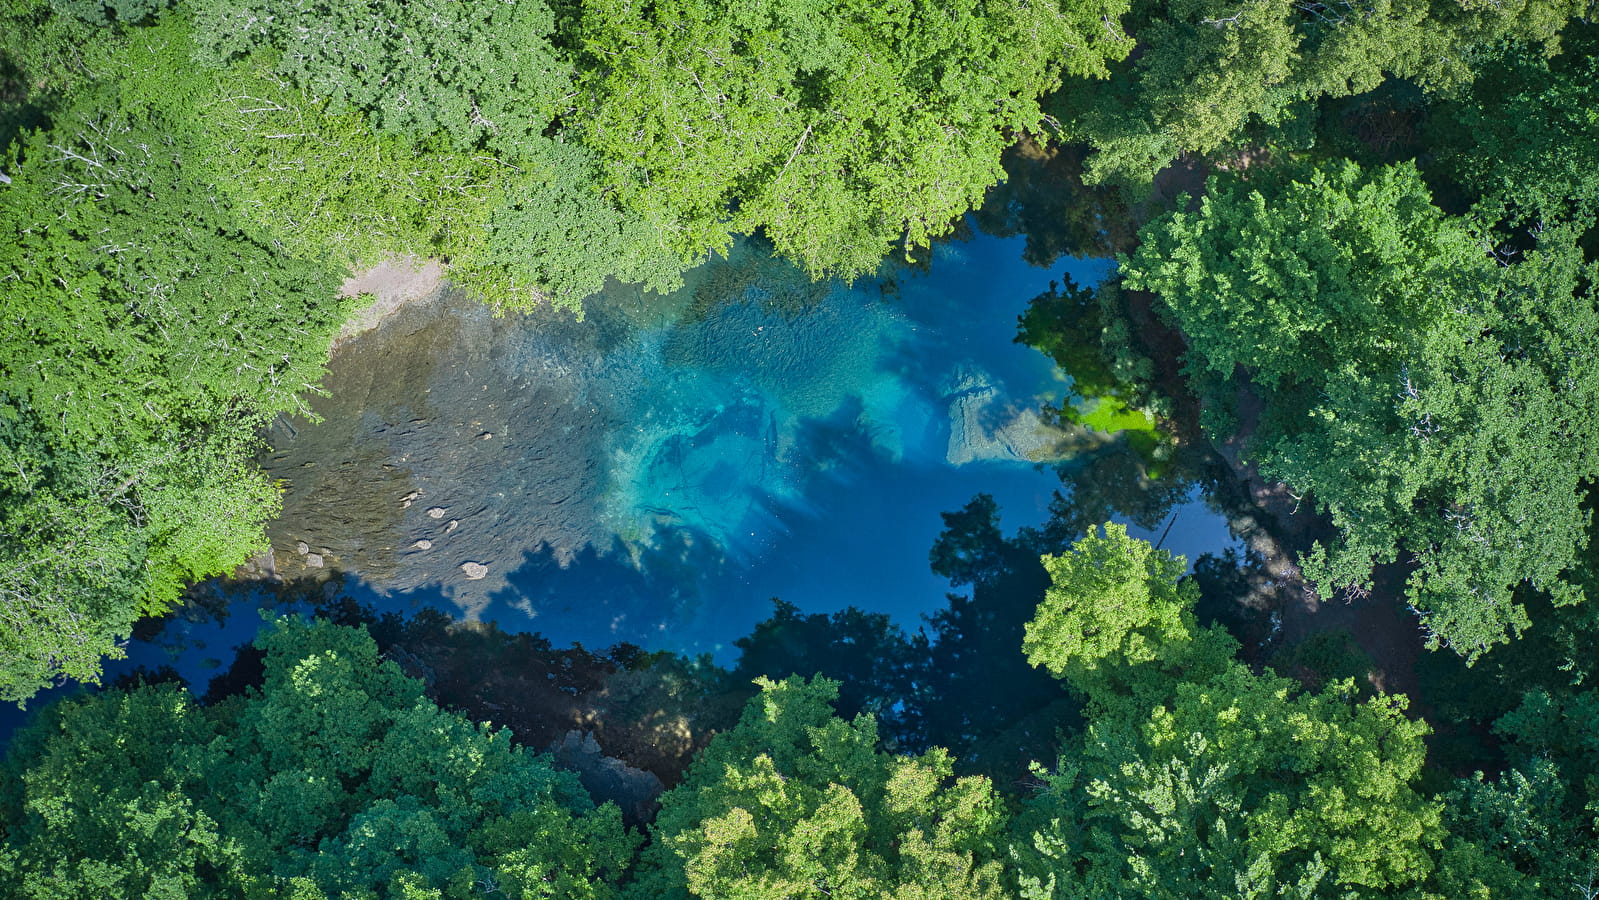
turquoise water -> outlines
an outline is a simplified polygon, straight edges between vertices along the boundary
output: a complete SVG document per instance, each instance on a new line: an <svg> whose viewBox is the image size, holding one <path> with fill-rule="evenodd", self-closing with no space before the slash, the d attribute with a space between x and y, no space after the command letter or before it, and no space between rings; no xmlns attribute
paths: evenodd
<svg viewBox="0 0 1599 900"><path fill-rule="evenodd" d="M977 238L940 244L926 267L852 285L812 284L793 268L747 245L692 272L686 289L665 299L618 289L591 300L585 322L549 312L496 317L474 299L449 292L401 314L337 354L312 408L321 419L282 420L271 430L263 467L286 488L284 515L269 527L278 572L315 595L345 593L383 612L409 613L421 605L598 649L621 641L732 660L732 646L782 598L809 613L854 606L890 614L909 630L944 605L949 584L928 570L928 553L943 524L938 513L957 510L979 492L995 496L1007 531L1044 522L1063 467L1107 436L1037 428L1038 407L1069 395L1069 383L1043 355L1013 342L1017 319L1031 298L1068 273L1081 284L1097 283L1110 269L1105 261L1070 260L1047 270L1023 262L1024 239ZM213 622L198 609L176 617L152 640L130 642L128 659L106 664L108 680L139 666L171 665L200 692L260 626L256 607L278 605L271 591L233 588L229 617ZM1193 559L1234 543L1224 521L1195 494L1167 520L1136 532L1175 551ZM22 717L10 708L0 712L0 739ZM467 578L466 563L484 566L483 578Z"/></svg>
<svg viewBox="0 0 1599 900"><path fill-rule="evenodd" d="M1068 395L1069 383L1046 357L1012 340L1026 302L1064 274L1091 285L1109 273L1105 260L1073 260L1047 270L1023 262L1023 239L977 238L940 244L926 265L851 284L817 283L751 245L696 269L684 290L664 298L617 288L589 301L584 323L549 312L495 318L468 298L450 296L409 311L338 353L313 408L323 418L275 428L265 469L287 486L284 515L271 529L278 570L289 579L342 572L379 611L430 603L454 614L596 647L627 640L653 649L724 652L781 598L811 612L853 605L890 613L909 628L943 604L947 585L928 571L927 552L942 526L938 513L958 509L980 491L997 497L1008 529L1041 523L1060 480L1052 467L1108 440L1100 433L1042 425L1039 407ZM1195 501L1181 512L1166 546L1193 557L1229 542L1224 522Z"/></svg>

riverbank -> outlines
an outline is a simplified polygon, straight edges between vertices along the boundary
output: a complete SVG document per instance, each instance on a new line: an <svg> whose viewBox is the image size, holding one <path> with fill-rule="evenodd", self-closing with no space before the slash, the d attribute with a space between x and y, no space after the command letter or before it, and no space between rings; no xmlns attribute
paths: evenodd
<svg viewBox="0 0 1599 900"><path fill-rule="evenodd" d="M443 287L445 268L440 260L404 255L389 258L348 278L341 287L340 297L355 298L367 295L373 299L346 320L330 346L329 356L361 335L374 329L406 306L435 296Z"/></svg>

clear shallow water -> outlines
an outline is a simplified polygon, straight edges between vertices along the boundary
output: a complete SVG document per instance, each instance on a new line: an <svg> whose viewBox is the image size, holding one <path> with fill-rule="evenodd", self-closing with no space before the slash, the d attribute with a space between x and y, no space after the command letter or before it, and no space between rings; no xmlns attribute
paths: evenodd
<svg viewBox="0 0 1599 900"><path fill-rule="evenodd" d="M497 318L471 298L448 295L408 311L338 353L312 407L322 421L280 420L262 466L285 486L285 514L268 528L279 573L290 580L343 574L336 587L379 610L409 613L421 605L596 648L627 640L649 648L732 656L731 644L769 614L773 597L812 613L854 606L888 613L908 629L944 605L949 585L928 568L928 551L943 526L938 513L957 510L979 492L997 498L1005 531L1043 523L1060 480L1052 466L1027 461L1066 459L1104 437L1038 430L1029 415L1070 388L1045 356L1012 341L1026 302L1068 271L1081 284L1097 283L1110 269L1105 261L1074 261L1045 270L1023 262L1024 239L978 238L939 245L926 269L853 285L812 284L793 268L745 246L694 271L686 289L666 298L618 289L590 301L586 322L550 312ZM273 603L270 592L243 590L223 622L178 616L153 641L132 641L128 659L106 663L107 681L141 666L171 665L200 693L260 626L255 608ZM1196 496L1176 510L1163 546L1192 560L1234 543L1224 521ZM23 717L14 707L0 708L0 742ZM486 567L479 580L461 569L469 561ZM1158 541L1166 524L1133 533Z"/></svg>
<svg viewBox="0 0 1599 900"><path fill-rule="evenodd" d="M284 516L270 528L279 572L291 578L339 570L360 580L364 599L383 611L427 603L456 614L594 647L627 640L654 649L721 652L769 613L771 597L824 613L850 605L889 613L908 627L943 604L947 585L928 570L927 554L947 512L985 491L999 500L1007 530L1041 523L1059 479L1049 465L1105 440L1094 432L1045 428L1035 412L1070 388L1046 357L1014 342L1017 315L1063 271L1032 268L1022 260L1023 239L978 238L939 245L926 267L852 285L810 283L801 273L747 245L694 271L685 290L665 298L619 289L590 300L583 324L550 312L496 318L468 298L448 296L411 310L339 353L313 407L323 420L286 422L274 429L265 469L287 487ZM1196 501L1183 509L1165 545L1192 558L1230 542L1224 522ZM1108 273L1106 261L1068 261L1063 270L1091 285Z"/></svg>

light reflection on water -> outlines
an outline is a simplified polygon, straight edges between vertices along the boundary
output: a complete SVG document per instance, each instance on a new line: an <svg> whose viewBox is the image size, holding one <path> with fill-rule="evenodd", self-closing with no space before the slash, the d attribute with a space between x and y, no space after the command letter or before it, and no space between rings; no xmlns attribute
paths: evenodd
<svg viewBox="0 0 1599 900"><path fill-rule="evenodd" d="M1050 468L1027 461L1059 459L1104 439L1087 432L1046 431L1032 414L1070 386L1044 356L1013 342L1017 315L1062 272L1029 267L1021 258L1021 239L980 238L940 245L926 271L902 271L893 279L814 285L791 267L745 245L694 272L685 290L665 299L617 289L590 301L582 324L550 312L497 318L461 296L409 311L339 353L313 407L324 419L275 428L265 468L287 486L284 515L271 529L278 568L285 576L315 575L299 545L374 589L380 609L387 593L441 592L457 614L597 647L625 639L656 649L720 651L769 613L772 596L816 612L852 605L890 613L907 625L942 604L946 585L926 567L942 511L957 509L979 491L997 496L1007 529L1041 523L1059 479ZM1224 523L1194 503L1166 545L1191 557L1228 542ZM1109 269L1105 261L1069 261L1065 268L1079 283L1096 283ZM483 565L487 575L469 579L467 563Z"/></svg>
<svg viewBox="0 0 1599 900"><path fill-rule="evenodd" d="M286 487L284 515L269 527L279 572L291 580L342 573L338 588L381 611L411 612L418 604L597 649L621 641L730 659L732 642L769 614L774 596L812 613L852 606L889 613L907 627L944 605L948 584L928 569L928 552L943 525L938 513L958 509L980 491L997 498L1006 531L1043 524L1060 481L1052 467L995 458L952 465L950 395L975 377L995 390L966 419L979 430L1000 427L1070 389L1045 356L1013 342L1018 314L1064 270L1080 283L1094 284L1109 270L1106 261L1067 261L1063 268L1035 269L1021 259L1023 239L980 238L940 245L926 270L851 285L812 285L790 267L746 246L691 273L688 288L666 299L618 289L591 301L584 323L553 312L497 317L469 298L454 295L408 311L338 353L313 407L323 421L280 421L263 467ZM176 621L154 642L131 642L128 660L107 662L107 680L140 666L174 665L198 693L260 625L254 608L271 604L269 592L241 590L226 622ZM1175 512L1164 546L1193 560L1233 543L1224 522L1195 491ZM1093 436L1076 433L1019 446L1042 457L1065 456ZM973 455L1001 453L1007 444L975 435L964 444ZM0 737L22 717L0 711ZM462 565L485 565L485 578L468 579ZM1165 523L1133 533L1157 541Z"/></svg>

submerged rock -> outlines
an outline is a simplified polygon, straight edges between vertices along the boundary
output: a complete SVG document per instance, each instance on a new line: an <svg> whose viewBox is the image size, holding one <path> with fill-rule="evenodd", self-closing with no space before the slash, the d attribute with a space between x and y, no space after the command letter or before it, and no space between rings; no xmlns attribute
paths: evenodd
<svg viewBox="0 0 1599 900"><path fill-rule="evenodd" d="M483 579L488 573L488 567L480 562L469 561L462 564L460 567L466 578L473 580Z"/></svg>
<svg viewBox="0 0 1599 900"><path fill-rule="evenodd" d="M572 730L548 748L558 766L576 773L580 782L598 803L612 801L621 809L627 821L634 824L649 821L664 786L659 777L648 771L630 766L623 760L604 755L600 745L591 733Z"/></svg>
<svg viewBox="0 0 1599 900"><path fill-rule="evenodd" d="M949 440L946 456L948 463L959 466L978 461L1051 462L1068 456L1082 442L1065 429L1046 424L1035 408L1017 406L1006 398L989 374L974 366L962 365L955 370L945 384L943 395L949 406Z"/></svg>

